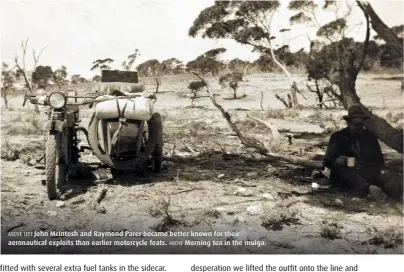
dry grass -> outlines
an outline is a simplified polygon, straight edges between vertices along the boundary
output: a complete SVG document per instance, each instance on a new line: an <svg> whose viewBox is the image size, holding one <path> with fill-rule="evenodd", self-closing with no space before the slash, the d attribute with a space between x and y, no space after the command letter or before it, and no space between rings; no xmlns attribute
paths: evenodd
<svg viewBox="0 0 404 272"><path fill-rule="evenodd" d="M6 140L2 142L1 153L1 159L8 161L13 161L21 159L23 163L27 163L34 158L42 153L45 149L44 143L41 141L32 141L26 144L16 143Z"/></svg>
<svg viewBox="0 0 404 272"><path fill-rule="evenodd" d="M2 131L4 135L8 135L12 136L19 135L39 135L43 133L42 128L46 116L35 114L31 114L23 115L19 114L18 116L12 117L8 120L3 121Z"/></svg>
<svg viewBox="0 0 404 272"><path fill-rule="evenodd" d="M1 159L3 160L10 161L14 161L20 158L21 148L20 146L15 144L11 144L9 141L5 141L1 148Z"/></svg>
<svg viewBox="0 0 404 272"><path fill-rule="evenodd" d="M324 223L321 229L320 234L321 237L326 238L332 240L337 239L341 239L342 237L341 229L342 227L338 224L334 222L332 223Z"/></svg>
<svg viewBox="0 0 404 272"><path fill-rule="evenodd" d="M159 194L154 194L149 204L148 205L148 211L150 215L154 217L167 216L169 215L169 211L170 203L171 200L170 195L162 193L157 193Z"/></svg>
<svg viewBox="0 0 404 272"><path fill-rule="evenodd" d="M173 227L175 227L179 225L184 225L185 223L181 220L176 219L171 215L169 211L171 203L171 196L168 194L158 194L149 207L149 213L154 217L158 217L162 216L162 218L158 223L151 227L154 230L160 232L164 232L168 230Z"/></svg>
<svg viewBox="0 0 404 272"><path fill-rule="evenodd" d="M299 111L292 109L267 109L269 110L260 111L254 110L250 112L251 116L252 116L263 119L291 119L295 118L299 116Z"/></svg>
<svg viewBox="0 0 404 272"><path fill-rule="evenodd" d="M204 213L204 216L215 218L219 218L220 216L220 212L216 209L206 209Z"/></svg>
<svg viewBox="0 0 404 272"><path fill-rule="evenodd" d="M288 226L295 224L299 224L299 220L298 216L299 212L296 208L291 206L295 203L292 201L284 200L274 206L264 208L264 214L261 219L262 219L261 225L267 229L277 231L282 230L285 225Z"/></svg>
<svg viewBox="0 0 404 272"><path fill-rule="evenodd" d="M188 125L190 131L190 135L194 136L194 137L201 133L201 131L206 131L207 129L208 128L206 123L202 121L194 121Z"/></svg>
<svg viewBox="0 0 404 272"><path fill-rule="evenodd" d="M382 245L386 248L394 248L398 246L402 246L403 244L403 232L401 228L393 227L392 227L385 230L379 230L376 228L374 229L375 233L371 239L367 241L370 244L380 246L378 245Z"/></svg>

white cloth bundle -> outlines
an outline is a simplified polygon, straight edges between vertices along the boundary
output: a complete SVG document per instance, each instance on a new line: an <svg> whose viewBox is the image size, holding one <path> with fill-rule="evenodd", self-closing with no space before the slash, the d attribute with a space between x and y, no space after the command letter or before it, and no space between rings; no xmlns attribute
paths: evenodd
<svg viewBox="0 0 404 272"><path fill-rule="evenodd" d="M113 99L97 103L96 108L96 116L100 119L106 119L123 117L127 119L134 120L148 121L151 117L153 113L153 104L151 99L143 97L137 97L129 99L119 99L117 104L117 99ZM98 97L97 99L102 99L108 97L106 96L102 97ZM118 103L119 105L119 110L118 107ZM118 115L121 114L121 116Z"/></svg>

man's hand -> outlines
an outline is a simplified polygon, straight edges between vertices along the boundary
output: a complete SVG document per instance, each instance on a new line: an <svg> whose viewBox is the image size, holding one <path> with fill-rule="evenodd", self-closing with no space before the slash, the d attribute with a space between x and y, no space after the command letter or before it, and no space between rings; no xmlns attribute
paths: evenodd
<svg viewBox="0 0 404 272"><path fill-rule="evenodd" d="M338 157L335 161L335 165L336 164L340 166L345 166L347 163L347 156L342 156Z"/></svg>

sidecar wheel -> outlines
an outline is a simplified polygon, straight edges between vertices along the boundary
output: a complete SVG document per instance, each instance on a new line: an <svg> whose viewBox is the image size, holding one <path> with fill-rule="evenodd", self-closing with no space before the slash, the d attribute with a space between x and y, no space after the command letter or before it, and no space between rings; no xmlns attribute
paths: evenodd
<svg viewBox="0 0 404 272"><path fill-rule="evenodd" d="M119 170L128 170L143 166L150 161L153 153L156 149L156 145L158 144L163 148L162 127L162 123L160 114L154 113L149 121L147 121L148 131L148 135L145 148L141 153L139 157L126 161L112 160L110 156L104 151L100 144L98 136L98 125L100 120L94 112L90 120L88 131L88 142L95 156L101 161L105 164L112 168ZM159 152L155 152L156 156L160 160L163 158L160 156Z"/></svg>
<svg viewBox="0 0 404 272"><path fill-rule="evenodd" d="M48 136L46 150L46 163L45 167L46 171L46 179L47 193L49 200L54 200L59 198L62 193L62 188L65 182L67 169L66 165L62 161L63 148L62 147L62 134L58 132L56 133L50 133Z"/></svg>
<svg viewBox="0 0 404 272"><path fill-rule="evenodd" d="M114 168L112 168L111 167L110 172L113 178L119 178L123 176L125 172L123 170L119 170Z"/></svg>
<svg viewBox="0 0 404 272"><path fill-rule="evenodd" d="M151 161L152 165L152 171L156 173L160 173L162 171L163 165L163 150L162 146L158 145L156 145L155 149L152 155Z"/></svg>
<svg viewBox="0 0 404 272"><path fill-rule="evenodd" d="M162 171L163 165L163 129L162 122L160 114L156 113L154 113L148 124L149 128L149 133L150 133L149 137L153 137L155 140L156 145L155 143L154 149L151 155L152 172L156 173L160 173Z"/></svg>

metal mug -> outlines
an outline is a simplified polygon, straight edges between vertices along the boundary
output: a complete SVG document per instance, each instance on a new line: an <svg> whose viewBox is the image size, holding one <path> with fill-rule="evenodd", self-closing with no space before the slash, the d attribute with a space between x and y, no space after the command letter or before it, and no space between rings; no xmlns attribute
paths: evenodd
<svg viewBox="0 0 404 272"><path fill-rule="evenodd" d="M355 165L355 157L348 157L347 160L347 166L350 167L354 167Z"/></svg>

